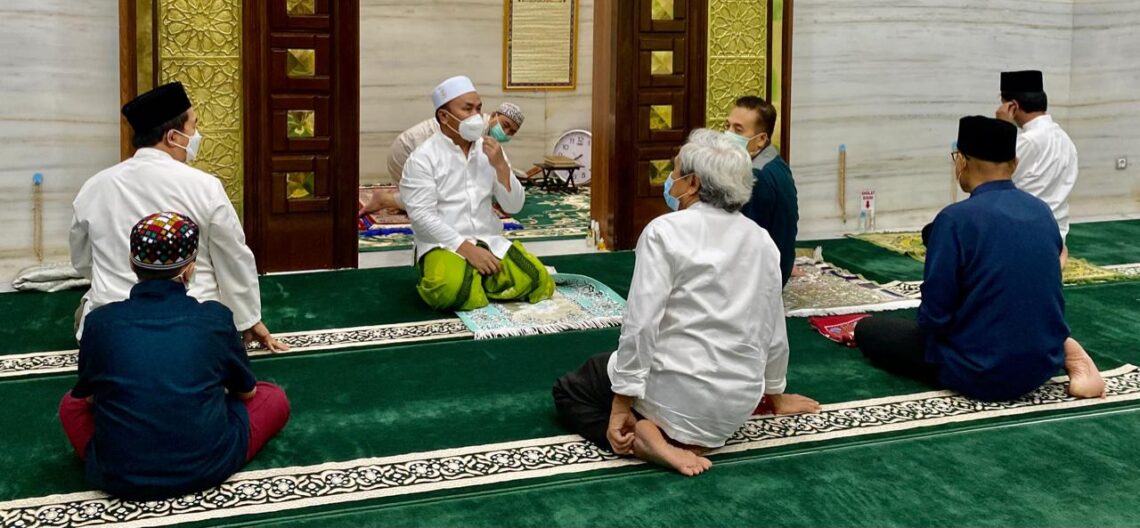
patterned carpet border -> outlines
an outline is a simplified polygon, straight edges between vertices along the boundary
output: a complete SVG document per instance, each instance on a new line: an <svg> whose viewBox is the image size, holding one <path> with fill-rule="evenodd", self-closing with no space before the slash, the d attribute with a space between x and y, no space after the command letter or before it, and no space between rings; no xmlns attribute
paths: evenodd
<svg viewBox="0 0 1140 528"><path fill-rule="evenodd" d="M274 355L329 350L353 347L379 346L467 337L474 337L459 318L419 322L276 334L278 339L291 347L289 351ZM7 356L0 356L0 378L71 372L77 370L78 350L68 351L46 352ZM251 357L271 355L266 349L251 346L249 353Z"/></svg>
<svg viewBox="0 0 1140 528"><path fill-rule="evenodd" d="M0 502L0 524L7 527L78 526L153 526L276 512L426 492L642 464L634 459L617 457L578 437L570 435L538 439L317 465L240 473L215 489L174 499L148 502L133 502L110 498L96 491ZM1078 400L1068 396L1061 377L1020 399L1006 402L979 402L945 391L940 391L827 405L816 415L752 417L716 454L750 451L780 446L922 428L999 417L1140 400L1140 373L1131 364L1105 373L1107 398Z"/></svg>

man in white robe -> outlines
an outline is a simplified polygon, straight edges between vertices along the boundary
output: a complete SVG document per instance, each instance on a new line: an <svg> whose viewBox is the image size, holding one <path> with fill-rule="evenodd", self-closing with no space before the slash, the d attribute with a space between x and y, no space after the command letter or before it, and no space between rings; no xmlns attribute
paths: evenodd
<svg viewBox="0 0 1140 528"><path fill-rule="evenodd" d="M567 428L606 449L669 467L689 477L700 474L712 465L702 454L721 445L744 424L764 397L778 415L820 411L819 403L807 397L785 393L789 351L783 307L779 250L766 231L739 211L750 198L754 182L748 153L721 133L703 129L694 131L674 162L674 171L665 184L664 199L674 212L653 219L641 234L636 250L636 262L617 351L591 357L580 369L557 380L552 390L558 414Z"/></svg>
<svg viewBox="0 0 1140 528"><path fill-rule="evenodd" d="M1017 144L1017 154L1018 164L1012 178L1016 187L1044 201L1052 211L1064 243L1069 229L1069 197L1076 183L1078 175L1078 158L1075 146L1069 136L1047 113L1047 96L1043 88L1043 79L1041 71L1025 71L1005 72L1001 74L1001 104L996 112L996 118L1016 124L1020 129ZM1067 258L1067 246L1063 245L1061 259L1063 268Z"/></svg>
<svg viewBox="0 0 1140 528"><path fill-rule="evenodd" d="M218 300L233 312L235 327L242 332L247 343L256 340L272 351L287 350L287 346L277 341L261 321L261 303L255 260L248 246L236 213L221 183L216 177L189 166L199 151L203 136L197 131L197 116L181 83L174 82L145 93L125 105L122 111L134 130L133 143L137 150L133 157L97 174L84 184L73 203L74 216L70 233L71 260L74 267L93 283L83 299L76 316L76 338L82 337L82 323L88 313L101 306L126 299L137 278L130 266L128 237L134 222L155 212L174 211L192 219L201 229L197 270L189 286L189 294L200 301Z"/></svg>

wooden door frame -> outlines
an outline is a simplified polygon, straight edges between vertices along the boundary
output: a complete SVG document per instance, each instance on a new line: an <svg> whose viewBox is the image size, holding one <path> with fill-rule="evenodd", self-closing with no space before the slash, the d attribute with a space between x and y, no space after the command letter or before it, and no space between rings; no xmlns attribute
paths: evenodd
<svg viewBox="0 0 1140 528"><path fill-rule="evenodd" d="M359 257L356 213L359 193L359 136L360 124L359 37L360 18L358 0L328 0L338 31L336 41L357 42L355 46L341 47L337 45L331 75L335 86L330 111L339 123L332 137L332 151L337 153L329 170L330 178L338 179L337 192L330 197L334 228L332 233L334 250L332 268L358 268ZM272 122L271 98L249 96L261 91L269 82L269 65L264 62L269 34L268 13L263 1L245 1L242 7L243 44L242 59L245 98L243 107L244 129L244 224L248 244L254 253L260 272L264 272L267 227L263 221L263 212L271 206L260 198L272 194L272 175L266 175L272 153L272 137L263 125Z"/></svg>

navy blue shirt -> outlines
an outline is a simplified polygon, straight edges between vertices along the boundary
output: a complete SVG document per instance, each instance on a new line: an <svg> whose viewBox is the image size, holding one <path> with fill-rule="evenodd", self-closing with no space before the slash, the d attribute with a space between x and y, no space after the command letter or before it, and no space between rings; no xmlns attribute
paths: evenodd
<svg viewBox="0 0 1140 528"><path fill-rule="evenodd" d="M922 295L917 321L927 334L926 360L940 366L940 381L949 388L975 398L987 400L1014 399L1038 387L1064 365L1063 345L1070 332L1064 318L1060 256L1062 245L1057 224L1047 204L1015 187L1011 180L991 181L976 188L967 200L945 207L935 219L929 232Z"/></svg>
<svg viewBox="0 0 1140 528"><path fill-rule="evenodd" d="M793 269L795 258L795 242L798 230L798 203L797 192L790 168L784 160L770 145L766 150L772 150L774 157L758 168L754 164L753 173L755 181L750 201L742 208L741 212L767 231L775 243L780 253L780 266L782 283L786 285ZM760 158L766 154L762 151L757 157Z"/></svg>
<svg viewBox="0 0 1140 528"><path fill-rule="evenodd" d="M87 448L86 471L90 483L116 496L134 500L154 500L202 490L221 483L245 464L250 422L243 402L224 393L250 392L257 384L229 308L212 301L201 303L186 294L183 284L167 280L150 280L134 285L128 300L107 305L91 312L86 320L79 353L79 379L71 394L78 399L94 395L95 433Z"/></svg>

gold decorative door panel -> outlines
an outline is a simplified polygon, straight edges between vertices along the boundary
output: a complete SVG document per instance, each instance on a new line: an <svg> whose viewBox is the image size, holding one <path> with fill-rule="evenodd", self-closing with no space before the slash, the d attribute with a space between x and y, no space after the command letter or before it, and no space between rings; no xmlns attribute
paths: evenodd
<svg viewBox="0 0 1140 528"><path fill-rule="evenodd" d="M202 149L192 165L221 179L240 217L244 203L243 149L242 0L120 0L121 74L122 80L121 99L125 102L161 84L178 81L184 84L199 116L199 129L204 137ZM123 157L131 155L129 127L124 122Z"/></svg>

